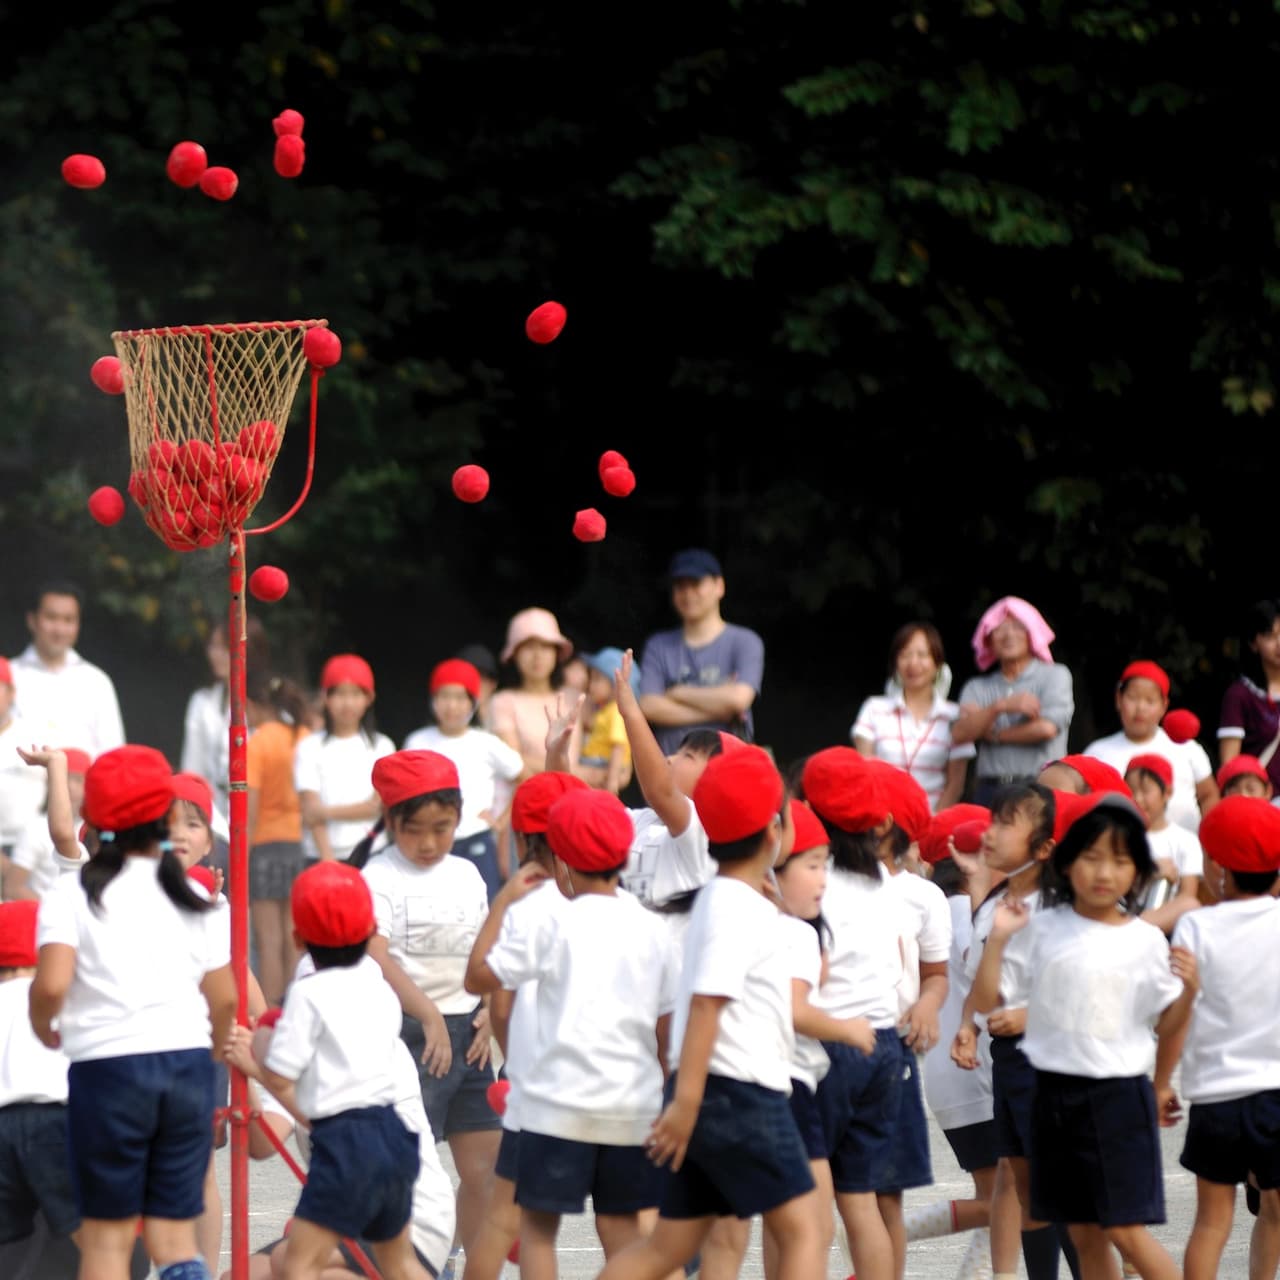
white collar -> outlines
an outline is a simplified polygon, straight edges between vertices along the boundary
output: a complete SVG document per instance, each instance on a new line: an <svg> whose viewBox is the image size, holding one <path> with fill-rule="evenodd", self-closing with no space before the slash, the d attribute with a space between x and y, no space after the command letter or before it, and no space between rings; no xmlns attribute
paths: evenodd
<svg viewBox="0 0 1280 1280"><path fill-rule="evenodd" d="M28 667L33 667L54 675L68 667L80 665L84 665L85 661L74 648L69 650L63 665L58 668L49 668L40 657L33 643L30 643L14 661Z"/></svg>

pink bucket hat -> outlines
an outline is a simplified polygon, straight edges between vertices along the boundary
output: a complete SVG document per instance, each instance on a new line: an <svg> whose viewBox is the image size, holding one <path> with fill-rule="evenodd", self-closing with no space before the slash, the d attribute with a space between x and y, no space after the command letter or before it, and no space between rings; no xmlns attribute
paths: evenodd
<svg viewBox="0 0 1280 1280"><path fill-rule="evenodd" d="M546 609L532 607L520 611L511 618L507 631L506 641L499 658L504 663L510 661L516 650L522 643L530 639L542 640L558 647L560 662L566 661L573 653L573 643L561 633L555 615Z"/></svg>
<svg viewBox="0 0 1280 1280"><path fill-rule="evenodd" d="M990 635L1001 622L1011 617L1022 624L1028 632L1030 650L1034 657L1047 664L1054 663L1049 648L1055 638L1055 634L1038 610L1024 599L1014 596L1006 596L990 606L980 619L971 639L976 665L980 671L985 671L996 663L996 655L990 644Z"/></svg>

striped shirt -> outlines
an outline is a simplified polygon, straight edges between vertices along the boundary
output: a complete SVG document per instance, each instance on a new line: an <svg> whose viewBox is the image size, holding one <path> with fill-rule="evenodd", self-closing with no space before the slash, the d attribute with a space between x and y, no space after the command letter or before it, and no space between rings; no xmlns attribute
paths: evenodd
<svg viewBox="0 0 1280 1280"><path fill-rule="evenodd" d="M972 743L959 744L952 742L951 729L960 707L936 694L926 719L918 720L905 704L899 690L894 696L872 696L862 704L851 730L851 738L870 740L876 758L908 772L926 792L934 810L945 786L947 767L950 761L974 757L976 749Z"/></svg>

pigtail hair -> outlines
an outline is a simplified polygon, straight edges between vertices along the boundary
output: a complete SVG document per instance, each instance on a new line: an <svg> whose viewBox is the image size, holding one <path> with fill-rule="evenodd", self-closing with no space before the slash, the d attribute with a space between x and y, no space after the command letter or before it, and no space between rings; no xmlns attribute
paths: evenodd
<svg viewBox="0 0 1280 1280"><path fill-rule="evenodd" d="M142 853L158 843L163 847L156 876L166 896L180 909L192 912L203 912L212 909L213 903L195 892L180 862L171 850L164 847L169 835L167 815L115 833L100 833L100 851L80 870L80 880L92 909L100 914L104 890L123 869L125 858L132 853Z"/></svg>
<svg viewBox="0 0 1280 1280"><path fill-rule="evenodd" d="M355 845L346 859L347 863L359 869L363 869L371 858L373 844L385 828L385 815L379 817L367 834Z"/></svg>

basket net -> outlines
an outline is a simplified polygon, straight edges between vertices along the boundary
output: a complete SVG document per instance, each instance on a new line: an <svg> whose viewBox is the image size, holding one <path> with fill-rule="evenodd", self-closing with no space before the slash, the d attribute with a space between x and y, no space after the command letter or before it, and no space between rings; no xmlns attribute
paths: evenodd
<svg viewBox="0 0 1280 1280"><path fill-rule="evenodd" d="M326 319L229 325L196 325L112 333L122 371L130 437L131 471L128 490L152 530L175 552L213 546L244 524L261 498L282 444L294 398L307 363L302 342L307 330L328 325Z"/></svg>

